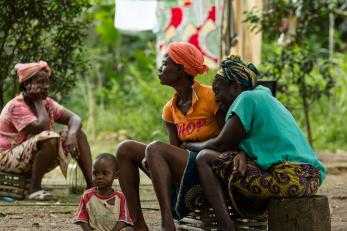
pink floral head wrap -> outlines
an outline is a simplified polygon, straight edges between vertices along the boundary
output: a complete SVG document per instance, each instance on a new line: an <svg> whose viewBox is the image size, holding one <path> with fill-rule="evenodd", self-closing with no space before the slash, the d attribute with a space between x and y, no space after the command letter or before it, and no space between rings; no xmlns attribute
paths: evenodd
<svg viewBox="0 0 347 231"><path fill-rule="evenodd" d="M191 44L186 42L181 42L177 43L173 42L175 43L171 43L168 47L167 53L172 60L177 64L182 64L184 67L184 71L188 73L190 75L194 77L199 74L201 74L208 71L208 67L204 64L204 57L200 50L198 50L195 46Z"/></svg>
<svg viewBox="0 0 347 231"><path fill-rule="evenodd" d="M20 83L21 83L31 78L37 73L42 70L46 72L48 74L48 78L51 74L51 70L47 63L44 61L38 61L40 62L28 63L19 63L15 65L15 69Z"/></svg>

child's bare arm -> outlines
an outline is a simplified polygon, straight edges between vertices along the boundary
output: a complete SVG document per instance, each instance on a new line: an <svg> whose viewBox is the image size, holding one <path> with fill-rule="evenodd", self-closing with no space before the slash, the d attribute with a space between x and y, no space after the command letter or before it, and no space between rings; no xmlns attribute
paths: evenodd
<svg viewBox="0 0 347 231"><path fill-rule="evenodd" d="M115 226L112 230L113 231L133 231L133 228L126 223L122 221L118 221Z"/></svg>
<svg viewBox="0 0 347 231"><path fill-rule="evenodd" d="M89 224L84 222L80 222L76 223L76 224L80 225L83 231L91 231L92 230Z"/></svg>

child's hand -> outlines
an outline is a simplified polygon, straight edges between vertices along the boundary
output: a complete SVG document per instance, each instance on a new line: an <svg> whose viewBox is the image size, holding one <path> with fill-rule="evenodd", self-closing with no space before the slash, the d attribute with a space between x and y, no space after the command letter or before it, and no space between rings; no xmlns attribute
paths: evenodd
<svg viewBox="0 0 347 231"><path fill-rule="evenodd" d="M246 171L247 162L246 161L246 156L244 152L240 151L236 156L234 159L233 173L238 173L242 176L244 176Z"/></svg>

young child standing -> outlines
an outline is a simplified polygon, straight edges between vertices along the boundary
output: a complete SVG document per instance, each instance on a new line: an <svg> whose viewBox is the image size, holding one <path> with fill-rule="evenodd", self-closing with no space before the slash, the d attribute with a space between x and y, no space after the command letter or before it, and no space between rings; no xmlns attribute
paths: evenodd
<svg viewBox="0 0 347 231"><path fill-rule="evenodd" d="M88 189L84 192L75 215L75 219L74 223L80 225L84 231L90 230L107 231L131 231L133 225L123 193L113 189L112 184L114 179L118 179L119 174L117 162L114 156L108 153L103 153L98 155L93 163L92 177L95 187Z"/></svg>

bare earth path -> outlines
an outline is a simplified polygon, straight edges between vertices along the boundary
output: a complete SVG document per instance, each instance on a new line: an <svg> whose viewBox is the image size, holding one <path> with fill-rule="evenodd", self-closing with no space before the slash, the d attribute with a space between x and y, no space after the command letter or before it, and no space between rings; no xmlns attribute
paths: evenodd
<svg viewBox="0 0 347 231"><path fill-rule="evenodd" d="M52 231L57 230L61 231L70 230L80 230L80 228L72 223L73 214L79 199L79 195L68 195L66 186L55 187L47 185L48 189L55 189L51 192L58 197L58 201L47 203L34 202L25 200L21 201L6 202L2 200L0 202L0 231L20 230L47 230ZM347 231L347 153L323 153L318 156L324 162L327 167L329 174L326 180L320 189L319 194L323 194L329 197L332 226L333 231ZM160 215L154 193L148 178L143 177L144 186L142 187L141 192L145 217L151 230L159 230ZM53 180L45 179L46 184Z"/></svg>

